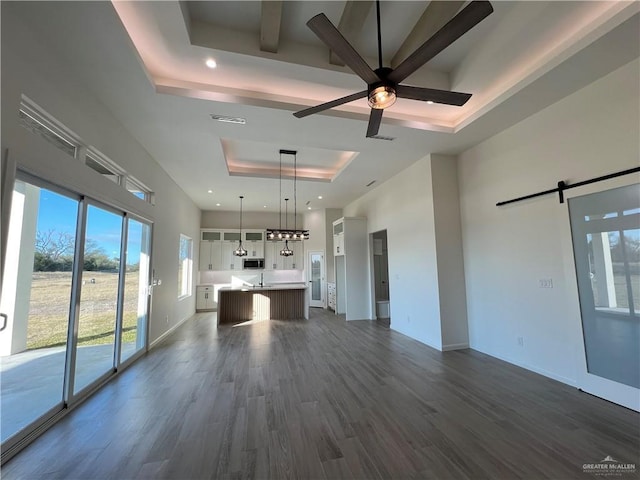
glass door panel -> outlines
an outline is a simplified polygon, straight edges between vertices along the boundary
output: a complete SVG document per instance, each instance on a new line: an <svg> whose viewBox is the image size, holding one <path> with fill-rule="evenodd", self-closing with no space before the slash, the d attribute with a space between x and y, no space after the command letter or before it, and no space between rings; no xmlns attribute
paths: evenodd
<svg viewBox="0 0 640 480"><path fill-rule="evenodd" d="M114 368L115 331L118 295L120 257L123 217L92 205L88 205L87 212L84 257L76 355L74 385L75 394Z"/></svg>
<svg viewBox="0 0 640 480"><path fill-rule="evenodd" d="M309 256L310 276L309 280L310 286L310 301L309 305L312 307L323 307L322 287L324 276L324 271L323 252L314 252L310 251Z"/></svg>
<svg viewBox="0 0 640 480"><path fill-rule="evenodd" d="M151 230L150 225L138 221L134 219L129 219L127 232L126 269L125 274L121 355L121 363L137 352L144 349L148 311L148 292L150 257L150 238Z"/></svg>
<svg viewBox="0 0 640 480"><path fill-rule="evenodd" d="M0 326L0 372L2 380L0 401L1 441L4 442L57 406L62 407L66 354L71 298L72 276L78 206L79 201L17 179L14 188L0 308L4 320Z"/></svg>
<svg viewBox="0 0 640 480"><path fill-rule="evenodd" d="M638 398L640 386L640 320L637 315L640 292L640 200L640 186L633 185L569 199L572 233L580 300L587 373L627 387L616 390L624 393L620 398ZM612 400L634 408L629 402L612 398ZM605 385L600 381L593 381L593 385ZM607 387L611 392L615 387Z"/></svg>

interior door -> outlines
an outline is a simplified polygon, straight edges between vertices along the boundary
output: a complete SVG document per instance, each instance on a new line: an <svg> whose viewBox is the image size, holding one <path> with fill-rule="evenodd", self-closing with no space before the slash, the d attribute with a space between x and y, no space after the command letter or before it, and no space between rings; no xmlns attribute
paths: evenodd
<svg viewBox="0 0 640 480"><path fill-rule="evenodd" d="M325 273L324 272L324 251L308 251L309 293L309 307L324 307L324 300L323 289Z"/></svg>
<svg viewBox="0 0 640 480"><path fill-rule="evenodd" d="M640 411L640 305L640 185L637 184L569 199L569 204L574 254L581 310L584 353L584 363L580 378L581 388L588 392L635 410Z"/></svg>

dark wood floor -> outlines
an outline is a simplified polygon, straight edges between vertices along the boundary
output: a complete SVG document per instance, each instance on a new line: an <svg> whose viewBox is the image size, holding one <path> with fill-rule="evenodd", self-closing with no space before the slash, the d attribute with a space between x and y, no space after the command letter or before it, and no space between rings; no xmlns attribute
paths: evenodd
<svg viewBox="0 0 640 480"><path fill-rule="evenodd" d="M600 462L607 454L620 461L640 465L640 422L638 414L472 350L440 353L372 321L345 322L331 314L314 309L311 321L274 321L216 328L212 314L200 314L84 403L3 467L3 479L192 478L267 478L454 479L587 478L582 464Z"/></svg>

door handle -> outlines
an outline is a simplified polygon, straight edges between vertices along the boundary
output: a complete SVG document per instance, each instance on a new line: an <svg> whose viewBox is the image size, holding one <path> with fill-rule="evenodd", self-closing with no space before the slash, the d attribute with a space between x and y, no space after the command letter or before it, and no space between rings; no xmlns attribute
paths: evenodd
<svg viewBox="0 0 640 480"><path fill-rule="evenodd" d="M2 326L0 327L0 331L2 331L6 329L8 322L8 318L7 314L1 313L0 312L0 316L2 319Z"/></svg>

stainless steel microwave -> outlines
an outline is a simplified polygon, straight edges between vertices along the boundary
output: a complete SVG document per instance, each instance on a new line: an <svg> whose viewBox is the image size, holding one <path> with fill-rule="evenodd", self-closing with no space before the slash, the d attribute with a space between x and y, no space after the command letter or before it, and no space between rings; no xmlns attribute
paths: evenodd
<svg viewBox="0 0 640 480"><path fill-rule="evenodd" d="M247 258L243 259L243 269L264 269L264 259L262 258Z"/></svg>

